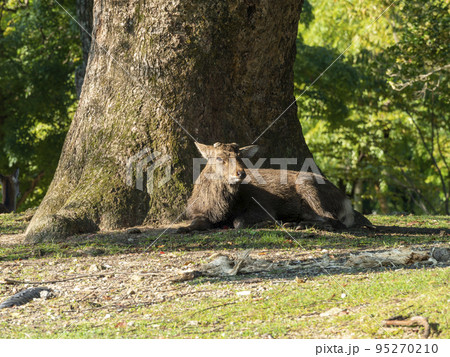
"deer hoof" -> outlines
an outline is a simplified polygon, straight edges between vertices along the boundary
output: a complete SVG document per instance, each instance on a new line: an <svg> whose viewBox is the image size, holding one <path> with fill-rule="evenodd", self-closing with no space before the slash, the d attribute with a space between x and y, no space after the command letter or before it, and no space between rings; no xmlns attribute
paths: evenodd
<svg viewBox="0 0 450 357"><path fill-rule="evenodd" d="M237 219L234 219L233 223L233 227L236 229L241 229L245 228L245 223L244 219L240 218L235 218Z"/></svg>
<svg viewBox="0 0 450 357"><path fill-rule="evenodd" d="M257 229L270 228L279 223L273 221L267 220L265 221L259 222L254 224L252 227L252 228Z"/></svg>
<svg viewBox="0 0 450 357"><path fill-rule="evenodd" d="M178 234L183 234L190 233L191 231L189 227L181 227L177 229L176 232Z"/></svg>
<svg viewBox="0 0 450 357"><path fill-rule="evenodd" d="M299 224L295 227L295 229L296 231L305 230L306 228L305 224L301 224L303 223Z"/></svg>
<svg viewBox="0 0 450 357"><path fill-rule="evenodd" d="M286 229L287 228L292 228L296 226L296 223L294 222L286 222L281 226Z"/></svg>

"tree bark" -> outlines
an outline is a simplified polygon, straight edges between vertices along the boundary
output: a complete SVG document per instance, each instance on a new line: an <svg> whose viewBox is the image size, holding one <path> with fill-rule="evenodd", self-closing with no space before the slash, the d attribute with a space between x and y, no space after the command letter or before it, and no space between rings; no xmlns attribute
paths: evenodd
<svg viewBox="0 0 450 357"><path fill-rule="evenodd" d="M243 145L252 143L293 101L293 65L298 24L302 0L234 0L226 1L194 0L154 1L120 0L112 1L96 0L93 11L93 37L87 69L78 109L67 136L56 173L47 194L27 229L27 238L33 240L62 238L73 234L145 224L169 222L183 212L193 181L193 158L198 157L193 138L203 143L234 142ZM256 142L264 148L266 157L297 157L300 168L305 157L312 157L304 140L294 105ZM164 185L155 184L151 192L145 192L127 184L131 158L143 151L170 156L170 162L153 172L154 183L160 182L169 166L171 179Z"/></svg>
<svg viewBox="0 0 450 357"><path fill-rule="evenodd" d="M77 97L80 97L86 71L91 44L91 40L93 23L93 0L77 0L77 20L80 27L80 35L82 54L83 60L81 65L76 69L75 76L75 82Z"/></svg>

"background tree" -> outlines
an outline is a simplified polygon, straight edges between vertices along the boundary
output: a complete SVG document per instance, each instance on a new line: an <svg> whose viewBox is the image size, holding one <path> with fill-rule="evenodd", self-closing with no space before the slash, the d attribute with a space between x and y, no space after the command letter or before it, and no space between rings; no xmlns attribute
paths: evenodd
<svg viewBox="0 0 450 357"><path fill-rule="evenodd" d="M304 129L306 140L322 170L353 198L356 209L364 209L365 213L373 211L384 212L447 213L449 173L445 158L449 156L448 112L445 107L448 96L448 30L448 2L441 1L398 2L373 23L376 18L391 2L379 1L331 2L316 0L304 8L311 10L306 22L300 24L298 43L299 50L295 68L296 77L295 87L298 94L310 83L352 42L344 56L298 100L299 116ZM402 87L412 81L414 85ZM418 77L427 81L415 81Z"/></svg>
<svg viewBox="0 0 450 357"><path fill-rule="evenodd" d="M76 108L76 99L74 83L74 72L80 61L80 49L77 25L68 17L62 15L53 1L26 1L0 0L0 173L11 174L14 167L20 167L21 195L18 210L36 206L42 199L51 180L58 161L63 141ZM75 9L73 1L62 1L62 4L73 11Z"/></svg>
<svg viewBox="0 0 450 357"><path fill-rule="evenodd" d="M343 56L299 100L298 112L307 140L322 170L353 199L355 206L365 212L448 213L449 169L448 66L448 2L435 0L410 3L399 0L375 22L376 18L391 3L384 0L334 2L316 0L305 3L298 34L295 68L295 92L298 96L353 41ZM224 12L206 21L199 17L209 15L198 0L191 9L164 8L155 23L138 18L157 11L146 8L142 11L132 5L129 15L122 4L120 17L115 9L110 15L120 24L108 25L118 40L114 42L103 32L99 42L125 65L122 69L110 56L108 65L96 64L98 71L91 75L91 86L114 88L116 82L109 78L117 73L129 78L130 86L118 85L119 93L96 95L98 106L92 100L83 110L100 107L99 113L108 118L114 114L103 114L102 104L108 103L124 123L146 116L138 130L148 130L148 135L134 134L141 146L157 150L154 134L163 138L168 121L177 126L170 117L202 127L192 135L203 141L230 140L253 141L269 121L275 119L285 107L273 98L282 95L284 99L290 88L291 72L273 68L285 68L294 54L292 47L284 52L278 47L293 45L281 33L292 24L261 23L261 15L271 10L251 1L223 10L220 6L216 9ZM22 195L19 211L41 203L54 174L63 141L75 111L90 48L90 37L52 0L0 0L0 173L11 173L16 166L21 168ZM304 143L298 127L292 132L293 114L289 112L258 141L269 148L266 154L294 156L293 146ZM93 23L92 0L58 1L91 33ZM188 104L174 91L167 90L164 82L175 77L183 81L183 89L194 85L196 91ZM97 28L102 31L110 20L98 7ZM165 201L157 196L143 198L144 206L156 207ZM171 65L182 67L194 75L183 77L172 73ZM176 177L183 192L189 192L188 184L177 172ZM138 94L135 111L123 107L134 98L133 91ZM183 22L183 17L190 16L199 5L201 15ZM185 156L196 155L192 145L182 142L187 151ZM168 114L152 113L150 106L168 109ZM182 203L168 203L175 208L166 218L176 215ZM185 158L181 157L171 166L184 168ZM155 219L164 208L159 207L146 220ZM287 2L278 4L283 11L292 12ZM215 20L231 28L214 28ZM92 53L105 54L99 47L94 47ZM185 134L181 132L172 137L179 141ZM254 65L258 60L272 70ZM213 116L216 128L207 128ZM282 78L284 85L279 82L271 83L275 77ZM126 143L132 151L137 150L137 145ZM158 61L157 56L167 56L164 63ZM303 145L298 151L309 153ZM232 26L243 26L241 32ZM242 61L235 60L232 56L242 57ZM249 48L239 47L238 41ZM156 49L155 44L168 50ZM135 40L143 49L134 46Z"/></svg>
<svg viewBox="0 0 450 357"><path fill-rule="evenodd" d="M52 239L75 233L130 226L144 222L170 221L182 212L192 183L192 158L197 156L193 139L208 143L217 141L251 143L293 100L293 67L297 29L302 2L298 0L266 1L240 1L214 2L203 0L191 2L168 3L164 1L143 2L131 0L114 2L113 6L104 7L102 2L94 3L93 42L78 108L65 142L55 176L46 195L28 228L27 233L29 239ZM171 156L172 179L162 187L155 185L151 195L126 185L128 159L145 149ZM296 109L292 107L258 142L273 156L304 158L310 156L296 116ZM156 180L165 173L161 170L155 173Z"/></svg>

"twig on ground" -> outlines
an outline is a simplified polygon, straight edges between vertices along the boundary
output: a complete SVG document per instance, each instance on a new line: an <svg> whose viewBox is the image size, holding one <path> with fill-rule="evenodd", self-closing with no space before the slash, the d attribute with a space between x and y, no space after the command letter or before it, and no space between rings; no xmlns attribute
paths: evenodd
<svg viewBox="0 0 450 357"><path fill-rule="evenodd" d="M80 275L72 277L62 279L45 281L27 281L17 280L6 278L2 281L0 281L0 284L26 284L35 285L46 284L50 284L68 281L86 278L95 277L99 277L107 275L138 275L147 276L145 275L153 276L160 275L157 273L136 273L114 272L101 272L103 273L90 274Z"/></svg>
<svg viewBox="0 0 450 357"><path fill-rule="evenodd" d="M428 338L430 334L430 326L428 322L427 318L420 316L415 316L408 319L404 319L400 316L392 319L383 321L384 326L410 326L419 325L424 327L424 331L422 335L423 338Z"/></svg>
<svg viewBox="0 0 450 357"><path fill-rule="evenodd" d="M195 315L195 314L203 312L209 310L221 307L230 305L238 303L236 302L238 301L233 301L235 302L232 302L216 305L196 311L189 316L191 316Z"/></svg>

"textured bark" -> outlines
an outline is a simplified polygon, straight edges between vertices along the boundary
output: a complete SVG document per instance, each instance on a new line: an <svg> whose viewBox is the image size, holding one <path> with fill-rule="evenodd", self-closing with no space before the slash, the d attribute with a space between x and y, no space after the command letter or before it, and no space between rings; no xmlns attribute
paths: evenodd
<svg viewBox="0 0 450 357"><path fill-rule="evenodd" d="M298 22L302 4L302 0L241 0L219 1L204 0L144 1L131 0L103 1L98 0L94 2L93 33L95 41L92 45L78 109L66 139L57 171L47 194L27 230L28 239L55 239L76 233L130 226L143 223L168 222L182 213L192 186L192 158L199 157L192 139L176 122L180 124L201 143L236 142L242 146L253 142L258 136L293 100L293 66ZM161 187L155 186L151 195L126 185L126 161L144 148L171 156L172 179ZM312 157L305 143L294 104L258 142L270 157L297 157L300 165L303 158ZM155 170L156 182L165 170Z"/></svg>
<svg viewBox="0 0 450 357"><path fill-rule="evenodd" d="M82 63L76 70L75 76L75 80L76 90L78 98L80 97L86 71L91 44L91 38L93 23L93 0L77 0L77 19L80 26L80 32L81 46L83 59Z"/></svg>

